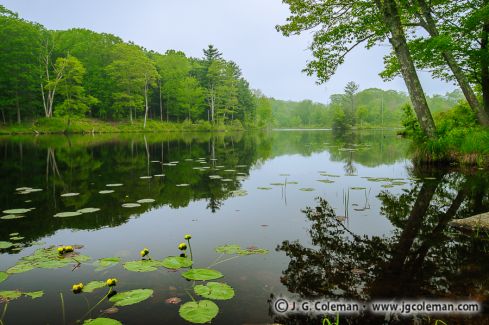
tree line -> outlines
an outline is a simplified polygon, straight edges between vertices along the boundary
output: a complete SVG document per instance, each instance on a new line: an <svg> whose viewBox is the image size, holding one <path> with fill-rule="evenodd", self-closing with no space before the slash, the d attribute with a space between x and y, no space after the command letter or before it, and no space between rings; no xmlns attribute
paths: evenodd
<svg viewBox="0 0 489 325"><path fill-rule="evenodd" d="M320 83L329 80L348 53L358 46L363 45L368 48L389 41L393 52L385 58L385 69L380 75L386 79L399 75L404 79L416 117L421 128L427 138L436 138L436 127L428 104L427 97L420 82L417 71L422 68L431 71L434 77L452 81L459 86L472 112L477 118L479 125L489 126L489 2L485 0L443 0L434 2L423 0L400 1L396 0L380 0L368 1L364 0L344 1L323 0L319 1L297 0L283 0L289 7L291 14L286 23L276 28L286 36L309 31L313 31L313 41L310 47L313 57L304 70L310 75L316 75Z"/></svg>
<svg viewBox="0 0 489 325"><path fill-rule="evenodd" d="M64 116L68 118L84 116L109 120L129 120L142 119L145 127L148 119L178 122L186 121L216 124L265 125L270 115L269 106L260 92L251 89L240 68L235 62L224 59L222 53L211 44L205 49L201 58L187 57L182 51L168 50L163 54L148 50L131 42L126 42L114 35L94 32L86 29L73 29L62 31L52 31L39 24L24 20L11 11L0 5L0 116L2 123L15 122L42 117Z"/></svg>
<svg viewBox="0 0 489 325"><path fill-rule="evenodd" d="M345 86L343 93L331 95L328 105L307 100L297 102L280 100L271 98L273 125L279 128L292 128L296 127L315 128L331 128L343 130L355 127L363 128L368 127L400 127L404 118L402 107L411 103L409 96L403 92L392 90L385 90L374 88L359 90L359 85L352 81ZM459 103L463 98L462 92L458 89L443 95L437 95L427 96L427 101L431 112L436 113L449 110Z"/></svg>

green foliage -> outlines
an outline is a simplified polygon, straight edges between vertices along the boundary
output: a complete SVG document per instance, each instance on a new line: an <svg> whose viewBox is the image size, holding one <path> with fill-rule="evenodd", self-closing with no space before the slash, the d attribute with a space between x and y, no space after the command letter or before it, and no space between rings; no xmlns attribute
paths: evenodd
<svg viewBox="0 0 489 325"><path fill-rule="evenodd" d="M105 287L106 285L105 281L91 281L83 287L83 292L90 293L98 289Z"/></svg>
<svg viewBox="0 0 489 325"><path fill-rule="evenodd" d="M68 117L69 127L72 117L88 117L113 120L128 119L132 121L144 115L144 125L151 129L151 125L147 125L147 119L153 119L180 122L186 120L190 122L206 120L213 125L233 124L235 120L248 127L252 127L256 120L256 102L255 97L236 63L224 59L222 54L213 45L205 49L203 58L189 58L182 52L169 50L164 54L149 51L130 42L126 43L114 35L94 32L84 29L72 29L64 31L47 31L43 26L23 20L3 7L0 22L0 117L4 123L16 121L21 125L24 114L31 118L59 116ZM201 125L202 129L208 129L207 125Z"/></svg>
<svg viewBox="0 0 489 325"><path fill-rule="evenodd" d="M121 325L122 323L118 321L113 319L105 318L100 317L100 318L86 320L83 324L86 325Z"/></svg>
<svg viewBox="0 0 489 325"><path fill-rule="evenodd" d="M132 290L118 293L110 298L110 302L113 302L115 306L126 306L135 304L143 301L149 298L153 295L153 289L137 289L136 290Z"/></svg>
<svg viewBox="0 0 489 325"><path fill-rule="evenodd" d="M192 266L193 262L188 258L182 257L170 256L162 260L161 265L166 268L171 269L179 269L188 267Z"/></svg>
<svg viewBox="0 0 489 325"><path fill-rule="evenodd" d="M220 278L224 276L221 272L215 270L209 269L204 269L200 268L202 269L192 269L187 271L183 273L182 274L183 277L190 280L203 281L214 280Z"/></svg>
<svg viewBox="0 0 489 325"><path fill-rule="evenodd" d="M179 310L179 313L182 318L192 323L202 324L210 322L214 318L216 317L219 311L219 307L213 302L209 300L203 300L197 301L188 302L182 305Z"/></svg>
<svg viewBox="0 0 489 325"><path fill-rule="evenodd" d="M4 272L0 272L0 283L3 282L8 278L8 274Z"/></svg>
<svg viewBox="0 0 489 325"><path fill-rule="evenodd" d="M209 282L205 285L198 285L194 287L194 292L200 296L204 298L216 300L228 300L233 298L235 294L234 289L230 286L224 283L213 282Z"/></svg>

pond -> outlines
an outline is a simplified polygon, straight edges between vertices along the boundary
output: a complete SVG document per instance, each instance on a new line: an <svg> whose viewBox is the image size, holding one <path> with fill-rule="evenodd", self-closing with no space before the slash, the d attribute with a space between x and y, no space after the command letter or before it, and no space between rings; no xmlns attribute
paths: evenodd
<svg viewBox="0 0 489 325"><path fill-rule="evenodd" d="M409 160L409 142L396 136L395 131L364 131L341 135L322 130L255 133L142 134L17 137L0 138L0 265L0 318L4 324L71 324L101 317L114 319L126 324L185 324L212 319L212 324L321 324L325 315L276 314L272 305L276 297L364 301L402 299L474 300L486 305L489 291L489 236L485 234L464 234L449 226L449 220L489 211L489 172L480 169L420 168ZM420 315L416 317L429 325L436 319L478 324L489 322L489 314L484 312L474 315L445 314L430 318ZM339 323L384 323L385 316L366 313L342 316ZM103 287L90 292L89 282L117 278L116 287ZM190 249L178 250L186 234L191 234ZM412 317L391 318L387 323L413 323ZM195 276L231 286L215 285L193 280ZM86 285L80 294L73 293L72 285L80 283ZM57 247L72 246L74 252L57 252ZM150 252L142 263L140 252L147 247ZM186 253L186 258L164 259L179 254ZM211 303L187 304L193 301L207 300ZM205 267L218 272L200 272Z"/></svg>

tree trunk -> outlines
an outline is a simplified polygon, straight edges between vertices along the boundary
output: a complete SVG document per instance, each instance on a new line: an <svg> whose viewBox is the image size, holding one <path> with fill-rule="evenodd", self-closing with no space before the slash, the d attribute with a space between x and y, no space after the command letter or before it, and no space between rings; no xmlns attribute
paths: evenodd
<svg viewBox="0 0 489 325"><path fill-rule="evenodd" d="M442 51L442 55L457 81L468 103L472 110L476 115L480 124L485 126L489 126L489 118L488 111L485 111L478 100L469 82L461 68L457 62L452 52L448 50ZM432 38L439 36L439 32L436 25L435 21L431 15L431 11L425 0L418 0L424 19L425 24L422 24L423 26ZM487 84L489 97L489 76L488 74ZM483 64L481 59L481 69ZM489 31L489 23L487 27ZM486 35L486 42L487 40L487 33ZM484 71L480 72L484 74ZM489 73L489 71L485 70Z"/></svg>
<svg viewBox="0 0 489 325"><path fill-rule="evenodd" d="M163 121L163 108L162 101L161 84L161 80L158 80L159 86L159 99L160 115L160 121Z"/></svg>
<svg viewBox="0 0 489 325"><path fill-rule="evenodd" d="M145 83L144 96L145 94L145 108L144 123L143 128L146 128L148 113L149 109L148 102L148 83Z"/></svg>
<svg viewBox="0 0 489 325"><path fill-rule="evenodd" d="M483 105L485 113L489 116L489 50L488 46L489 40L489 19L486 15L483 25L481 36L481 57L480 61L481 73L481 84L483 100ZM489 1L485 0L484 3L485 5L489 4Z"/></svg>
<svg viewBox="0 0 489 325"><path fill-rule="evenodd" d="M391 36L389 40L392 45L401 68L401 72L409 93L412 104L422 131L430 138L435 138L435 134L436 128L426 100L425 94L421 85L420 81L407 45L405 34L402 27L397 5L395 0L376 0L376 5L384 17L384 21L390 32Z"/></svg>
<svg viewBox="0 0 489 325"><path fill-rule="evenodd" d="M21 116L19 100L18 95L17 93L16 98L16 103L17 119L17 123L20 124L21 124Z"/></svg>

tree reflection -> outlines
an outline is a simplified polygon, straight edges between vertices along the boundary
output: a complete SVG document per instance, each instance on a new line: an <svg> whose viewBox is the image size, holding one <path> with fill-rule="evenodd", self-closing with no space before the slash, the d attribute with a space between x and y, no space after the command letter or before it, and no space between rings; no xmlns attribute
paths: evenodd
<svg viewBox="0 0 489 325"><path fill-rule="evenodd" d="M484 302L484 296L489 288L489 275L482 270L489 270L489 243L473 236L468 236L455 231L447 225L450 220L467 216L480 209L488 209L487 199L488 185L475 176L462 176L456 173L448 173L436 179L417 183L409 190L397 196L383 190L378 197L382 204L381 213L389 219L396 229L386 236L367 236L354 233L338 218L326 200L320 198L318 207L303 210L311 225L309 230L312 246L297 242L284 241L276 250L284 252L290 259L288 266L283 272L281 281L291 293L310 299L321 298L369 301L378 300L433 298L459 300L478 300ZM384 317L375 317L368 313L344 319L349 323L386 323ZM275 317L277 322L291 324L316 321L305 316L296 315L288 318ZM465 323L478 324L489 321L489 316L483 314L478 317L464 319ZM412 319L401 318L387 323L413 323ZM460 321L456 316L446 314L445 319L453 318Z"/></svg>

